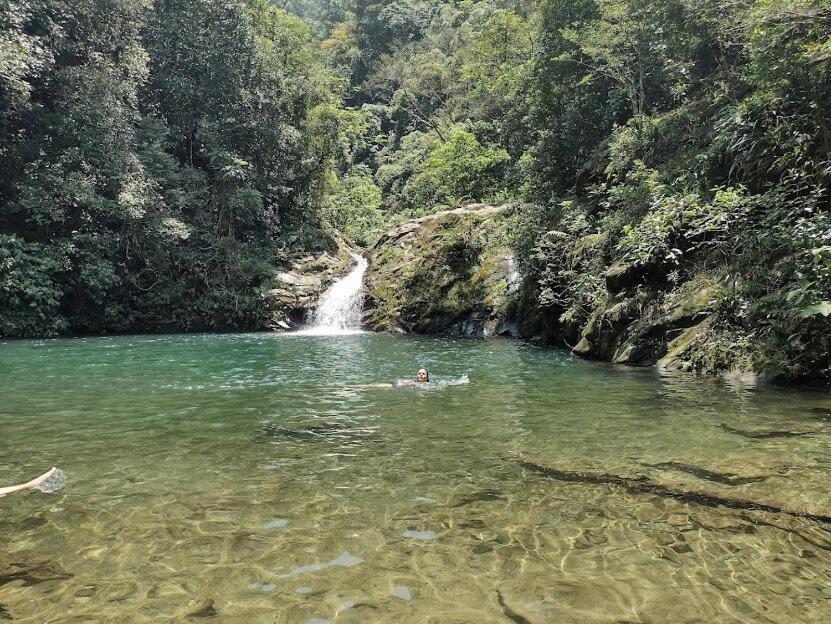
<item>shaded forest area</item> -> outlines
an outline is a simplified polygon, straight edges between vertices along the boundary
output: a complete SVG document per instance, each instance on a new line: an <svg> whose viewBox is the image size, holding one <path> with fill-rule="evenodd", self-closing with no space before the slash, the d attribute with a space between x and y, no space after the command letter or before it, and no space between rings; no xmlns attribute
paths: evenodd
<svg viewBox="0 0 831 624"><path fill-rule="evenodd" d="M260 0L225 2L210 0L41 0L4 2L0 26L0 254L0 333L28 336L94 332L257 328L268 318L263 295L275 262L293 248L314 245L321 235L317 211L329 162L314 111L333 97L314 40L302 21Z"/></svg>
<svg viewBox="0 0 831 624"><path fill-rule="evenodd" d="M293 254L327 246L333 229L363 246L400 220L474 202L509 203L508 229L525 284L513 310L528 329L597 357L620 360L604 333L642 325L645 336L659 325L643 322L693 298L698 312L662 329L659 350L677 350L678 368L703 371L738 369L780 371L789 378L831 377L831 2L824 0L634 0L444 1L290 0L273 4L258 0L78 0L5 1L0 26L0 334L29 336L85 332L259 328L268 325L268 289L273 268Z"/></svg>

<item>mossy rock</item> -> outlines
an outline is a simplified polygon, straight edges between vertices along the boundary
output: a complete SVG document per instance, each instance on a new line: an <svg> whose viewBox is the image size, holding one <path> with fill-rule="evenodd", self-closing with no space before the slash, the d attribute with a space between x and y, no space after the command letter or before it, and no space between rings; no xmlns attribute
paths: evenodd
<svg viewBox="0 0 831 624"><path fill-rule="evenodd" d="M588 234L578 239L574 244L574 253L578 256L583 256L602 250L610 242L611 238L610 232L604 231L598 233Z"/></svg>
<svg viewBox="0 0 831 624"><path fill-rule="evenodd" d="M640 296L619 294L604 307L595 310L580 333L580 341L573 350L575 354L585 357L593 357L621 364L640 366L653 365L667 355L678 335L699 324L711 314L714 302L721 296L721 287L716 279L701 273L668 294L657 288L649 289L642 288Z"/></svg>
<svg viewBox="0 0 831 624"><path fill-rule="evenodd" d="M445 333L463 335L482 335L506 329L507 311L518 280L511 251L504 244L506 228L505 206L473 205L462 208L436 213L401 223L384 233L372 247L369 256L370 268L367 274L368 297L365 320L370 327L379 331L402 331L420 333Z"/></svg>

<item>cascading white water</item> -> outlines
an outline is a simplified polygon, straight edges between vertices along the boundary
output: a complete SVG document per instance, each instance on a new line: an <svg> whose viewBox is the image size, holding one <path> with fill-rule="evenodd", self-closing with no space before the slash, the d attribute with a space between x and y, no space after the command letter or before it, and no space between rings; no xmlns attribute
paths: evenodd
<svg viewBox="0 0 831 624"><path fill-rule="evenodd" d="M364 295L363 277L369 262L359 254L350 253L357 264L348 274L333 284L322 296L321 304L313 314L308 328L298 333L309 335L338 335L359 333Z"/></svg>

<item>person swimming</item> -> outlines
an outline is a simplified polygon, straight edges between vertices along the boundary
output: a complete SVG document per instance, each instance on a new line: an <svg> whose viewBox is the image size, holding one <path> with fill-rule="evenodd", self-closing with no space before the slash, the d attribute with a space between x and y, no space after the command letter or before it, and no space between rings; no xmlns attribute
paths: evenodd
<svg viewBox="0 0 831 624"><path fill-rule="evenodd" d="M410 386L414 386L418 384L425 384L430 383L429 373L425 367L418 369L415 381L411 380L399 380L396 385L405 387Z"/></svg>
<svg viewBox="0 0 831 624"><path fill-rule="evenodd" d="M420 368L417 372L415 380L411 379L400 379L394 383L375 383L359 386L365 388L401 388L416 387L426 389L440 389L449 386L467 385L470 381L468 375L464 374L460 377L456 379L440 379L435 382L431 382L428 370L424 368Z"/></svg>

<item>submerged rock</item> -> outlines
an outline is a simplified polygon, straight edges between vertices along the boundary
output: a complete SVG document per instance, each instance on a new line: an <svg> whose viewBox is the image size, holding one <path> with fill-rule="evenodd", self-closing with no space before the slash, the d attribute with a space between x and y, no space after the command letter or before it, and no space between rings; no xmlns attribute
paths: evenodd
<svg viewBox="0 0 831 624"><path fill-rule="evenodd" d="M263 423L260 427L260 434L264 437L272 439L284 438L305 441L314 440L318 440L329 435L343 431L346 427L338 423L325 423L300 425L295 428L290 428L272 423Z"/></svg>
<svg viewBox="0 0 831 624"><path fill-rule="evenodd" d="M649 476L641 474L612 473L560 465L549 461L532 458L523 458L517 461L525 469L557 481L595 485L614 485L624 488L630 493L665 497L708 507L719 507L736 510L764 512L802 518L824 524L831 523L831 508L822 501L809 504L799 501L779 500L767 491L758 494L751 490L743 489L740 495L733 490L734 484L727 485L717 482L674 478L670 475ZM715 471L705 471L712 475Z"/></svg>
<svg viewBox="0 0 831 624"><path fill-rule="evenodd" d="M486 489L484 490L476 491L464 497L455 503L451 505L451 508L456 508L466 506L476 502L487 502L504 500L504 496L499 491L492 489Z"/></svg>
<svg viewBox="0 0 831 624"><path fill-rule="evenodd" d="M751 439L761 439L784 438L799 437L813 435L809 432L785 431L765 431L761 430L755 431L737 429L723 423L719 426L725 431L732 434Z"/></svg>
<svg viewBox="0 0 831 624"><path fill-rule="evenodd" d="M434 539L436 535L435 531L431 530L414 530L408 529L403 532L402 536L407 538L419 540L427 540Z"/></svg>
<svg viewBox="0 0 831 624"><path fill-rule="evenodd" d="M831 420L831 407L815 407L809 409L809 413L817 419L827 421Z"/></svg>
<svg viewBox="0 0 831 624"><path fill-rule="evenodd" d="M344 550L339 556L332 560L327 562L303 565L297 567L288 573L281 575L281 578L287 578L302 574L313 573L321 571L329 568L338 567L352 567L361 564L364 560Z"/></svg>
<svg viewBox="0 0 831 624"><path fill-rule="evenodd" d="M188 612L184 617L188 619L204 619L216 617L218 614L213 599L204 599L189 607Z"/></svg>
<svg viewBox="0 0 831 624"><path fill-rule="evenodd" d="M391 595L406 601L410 601L412 598L411 592L407 586L401 585L395 585L391 591Z"/></svg>
<svg viewBox="0 0 831 624"><path fill-rule="evenodd" d="M673 470L687 473L702 479L725 485L736 486L768 480L769 477L764 475L758 476L741 477L732 473L728 473L718 472L697 466L675 462L663 462L655 464L644 464L645 466L664 470Z"/></svg>
<svg viewBox="0 0 831 624"><path fill-rule="evenodd" d="M44 560L35 559L30 561L22 561L0 562L0 586L16 581L22 581L24 586L30 586L49 581L64 580L74 577L70 574L55 564Z"/></svg>
<svg viewBox="0 0 831 624"><path fill-rule="evenodd" d="M281 518L275 518L268 521L263 524L263 529L275 529L284 528L289 525L289 520Z"/></svg>

